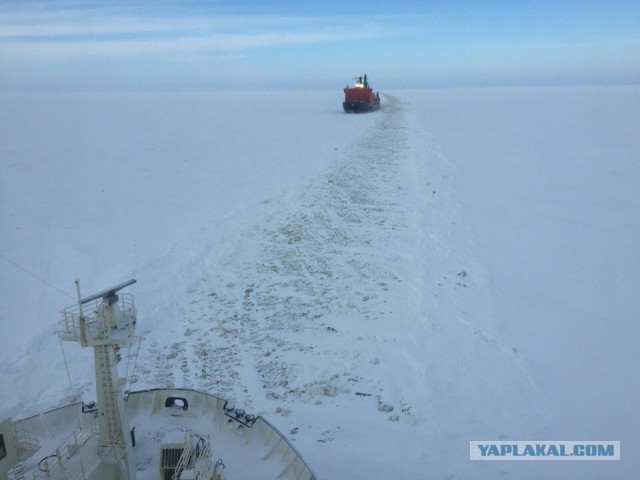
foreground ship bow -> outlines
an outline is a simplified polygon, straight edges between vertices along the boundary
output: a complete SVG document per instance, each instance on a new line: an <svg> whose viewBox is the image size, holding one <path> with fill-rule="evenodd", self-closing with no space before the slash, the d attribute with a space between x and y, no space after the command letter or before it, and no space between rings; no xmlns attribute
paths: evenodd
<svg viewBox="0 0 640 480"><path fill-rule="evenodd" d="M93 347L98 402L70 404L15 422L10 419L0 420L0 480L198 480L267 479L315 480L315 476L294 447L277 429L262 417L249 414L227 401L207 393L189 389L163 388L131 392L123 396L117 369L117 350L133 342L137 316L132 295L119 291L136 282L132 280L82 299L78 283L78 303L63 310L60 334L61 340L80 343L84 347Z"/></svg>
<svg viewBox="0 0 640 480"><path fill-rule="evenodd" d="M343 103L343 108L346 113L362 113L377 110L380 108L380 98L378 92L374 93L368 82L366 73L363 77L357 77L355 87L348 87L344 88L345 100Z"/></svg>

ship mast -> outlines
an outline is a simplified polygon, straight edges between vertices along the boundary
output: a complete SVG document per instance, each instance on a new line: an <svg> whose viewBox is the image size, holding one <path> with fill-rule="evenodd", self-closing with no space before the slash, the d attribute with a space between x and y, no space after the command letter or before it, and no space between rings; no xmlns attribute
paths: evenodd
<svg viewBox="0 0 640 480"><path fill-rule="evenodd" d="M137 282L133 279L82 299L78 279L76 283L79 303L62 311L63 323L62 340L79 342L83 347L93 347L97 396L97 409L99 433L98 445L103 451L100 456L103 460L96 466L96 478L115 478L127 480L135 480L135 469L133 464L132 439L124 414L125 408L117 370L116 349L130 344L136 324L136 312L132 295L116 292Z"/></svg>

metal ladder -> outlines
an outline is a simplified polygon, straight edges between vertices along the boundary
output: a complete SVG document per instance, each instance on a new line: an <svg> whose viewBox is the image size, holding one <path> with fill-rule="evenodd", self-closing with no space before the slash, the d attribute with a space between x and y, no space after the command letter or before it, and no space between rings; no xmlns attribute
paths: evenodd
<svg viewBox="0 0 640 480"><path fill-rule="evenodd" d="M112 367L110 359L110 353L112 346L105 345L95 347L95 351L98 357L102 381L102 387L104 394L105 405L104 406L107 419L108 433L109 438L112 444L118 444L124 448L124 442L122 438L122 429L120 419L118 413L118 398L113 389L113 385L111 380L113 375Z"/></svg>

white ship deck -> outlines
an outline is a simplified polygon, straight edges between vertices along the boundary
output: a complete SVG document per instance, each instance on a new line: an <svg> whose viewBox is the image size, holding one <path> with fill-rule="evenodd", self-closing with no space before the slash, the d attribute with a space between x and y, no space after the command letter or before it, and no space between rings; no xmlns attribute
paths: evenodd
<svg viewBox="0 0 640 480"><path fill-rule="evenodd" d="M280 432L262 417L254 417L232 408L222 399L202 392L183 389L157 389L130 393L126 402L125 417L135 436L133 455L137 480L155 480L160 478L160 448L163 443L190 433L209 438L214 460L224 463L224 478L228 480L253 478L314 480L315 476L296 450ZM95 411L83 411L83 403L75 403L15 423L16 432L28 431L38 436L40 447L30 458L22 462L25 479L40 478L65 479L90 478L90 467L111 454L106 449L99 447L94 418ZM48 478L43 471L45 458L50 474Z"/></svg>

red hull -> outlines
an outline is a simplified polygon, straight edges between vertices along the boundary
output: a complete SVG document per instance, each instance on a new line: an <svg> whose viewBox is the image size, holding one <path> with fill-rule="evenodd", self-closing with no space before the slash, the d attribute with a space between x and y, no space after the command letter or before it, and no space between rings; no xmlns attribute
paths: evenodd
<svg viewBox="0 0 640 480"><path fill-rule="evenodd" d="M353 88L344 88L345 98L345 102L358 102L375 103L379 103L379 100L373 92L372 88L360 88L357 87Z"/></svg>
<svg viewBox="0 0 640 480"><path fill-rule="evenodd" d="M380 108L380 101L379 94L373 92L369 85L365 74L363 83L361 76L355 87L352 88L348 87L344 88L345 99L343 103L343 108L345 112L354 113L366 112L376 110Z"/></svg>

